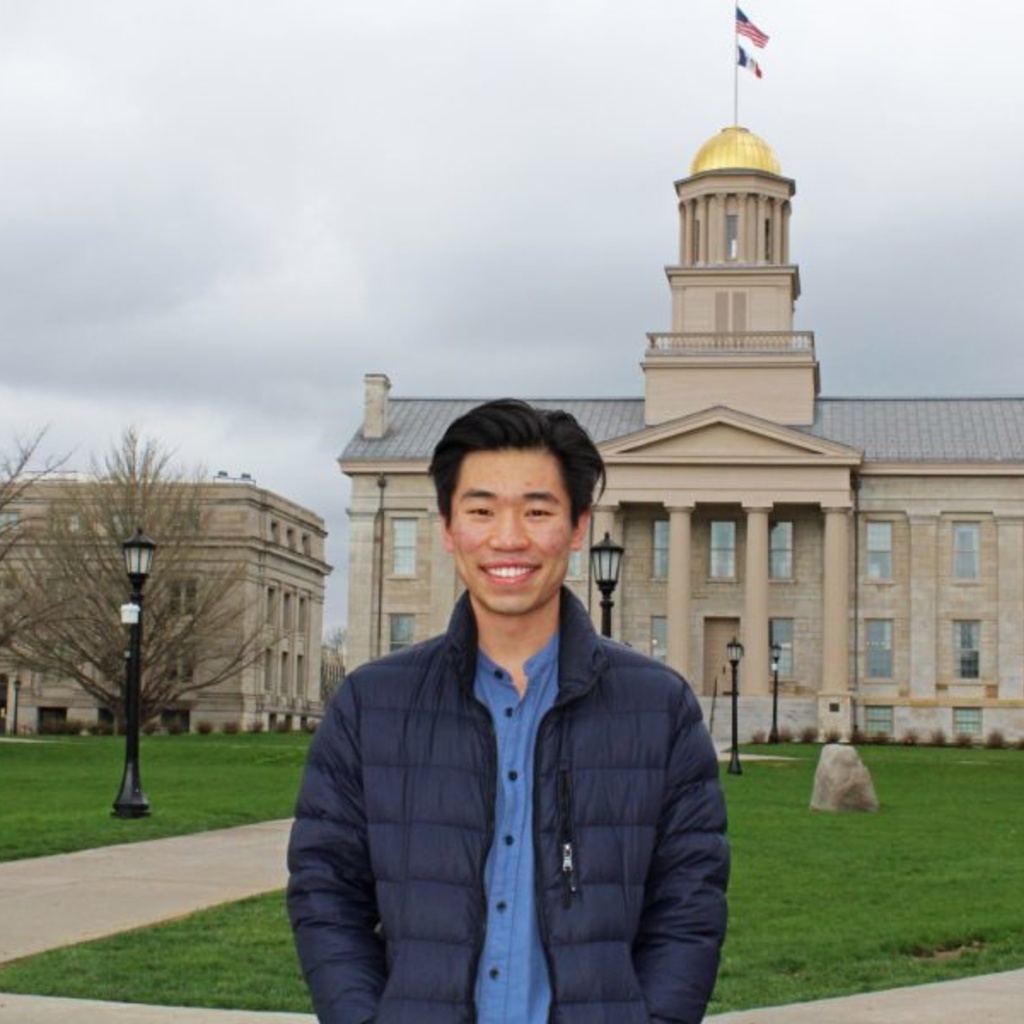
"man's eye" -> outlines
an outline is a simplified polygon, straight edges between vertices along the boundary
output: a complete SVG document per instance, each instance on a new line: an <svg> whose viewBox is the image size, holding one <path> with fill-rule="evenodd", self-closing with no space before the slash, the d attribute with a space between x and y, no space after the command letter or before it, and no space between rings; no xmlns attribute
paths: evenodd
<svg viewBox="0 0 1024 1024"><path fill-rule="evenodd" d="M552 514L551 510L543 508L534 509L528 510L527 515L532 518L545 518L551 516Z"/></svg>

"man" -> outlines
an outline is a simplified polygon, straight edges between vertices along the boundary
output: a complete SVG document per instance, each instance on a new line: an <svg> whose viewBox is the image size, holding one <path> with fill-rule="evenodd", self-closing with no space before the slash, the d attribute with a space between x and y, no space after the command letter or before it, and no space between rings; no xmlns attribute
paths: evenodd
<svg viewBox="0 0 1024 1024"><path fill-rule="evenodd" d="M299 955L322 1024L649 1024L655 1022L699 1023L714 984L724 932L728 855L716 756L688 685L663 665L596 635L585 608L563 587L570 553L583 545L595 490L604 482L604 465L591 440L571 416L506 399L483 404L454 422L436 448L430 470L437 493L444 540L465 587L445 634L358 668L337 693L310 749L290 843L288 903Z"/></svg>

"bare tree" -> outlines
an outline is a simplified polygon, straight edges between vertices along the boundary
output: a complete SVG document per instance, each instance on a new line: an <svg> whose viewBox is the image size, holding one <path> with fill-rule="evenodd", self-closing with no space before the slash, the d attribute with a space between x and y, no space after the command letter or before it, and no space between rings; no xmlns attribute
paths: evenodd
<svg viewBox="0 0 1024 1024"><path fill-rule="evenodd" d="M11 451L0 455L0 651L4 648L25 621L28 610L22 598L12 564L12 555L23 531L23 519L20 503L37 482L57 471L64 462L64 458L51 458L37 464L37 457L45 430L29 438L15 438Z"/></svg>
<svg viewBox="0 0 1024 1024"><path fill-rule="evenodd" d="M198 473L186 474L158 442L143 439L134 428L128 428L101 463L94 461L88 480L50 481L46 516L27 526L17 572L30 615L8 645L18 660L29 668L74 681L120 720L127 639L118 612L129 596L121 542L141 526L158 544L151 575L145 585L140 718L145 721L199 690L215 687L236 675L259 656L264 644L260 624L247 617L243 589L243 569L205 534L204 485Z"/></svg>

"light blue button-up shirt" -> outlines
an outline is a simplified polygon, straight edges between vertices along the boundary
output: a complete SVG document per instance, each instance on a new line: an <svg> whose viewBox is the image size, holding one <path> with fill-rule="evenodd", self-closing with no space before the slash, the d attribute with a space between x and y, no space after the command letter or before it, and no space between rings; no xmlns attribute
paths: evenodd
<svg viewBox="0 0 1024 1024"><path fill-rule="evenodd" d="M494 836L485 871L485 888L488 904L487 932L478 970L475 993L479 1024L546 1024L551 1000L550 978L540 937L535 896L533 825L534 752L539 723L555 701L558 684L558 636L557 632L543 649L525 663L527 686L521 700L508 673L479 651L474 689L476 697L489 709L495 725L498 770Z"/></svg>

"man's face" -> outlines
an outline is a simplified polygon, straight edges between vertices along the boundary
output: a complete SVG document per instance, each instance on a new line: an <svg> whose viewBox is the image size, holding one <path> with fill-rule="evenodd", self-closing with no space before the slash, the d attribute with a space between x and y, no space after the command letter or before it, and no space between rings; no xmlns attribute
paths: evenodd
<svg viewBox="0 0 1024 1024"><path fill-rule="evenodd" d="M454 492L450 522L443 524L444 542L469 593L482 635L491 624L505 630L515 616L523 628L548 636L557 628L560 587L565 577L570 553L581 546L590 513L584 513L573 527L570 502L556 458L549 451L504 449L471 453L464 458Z"/></svg>

